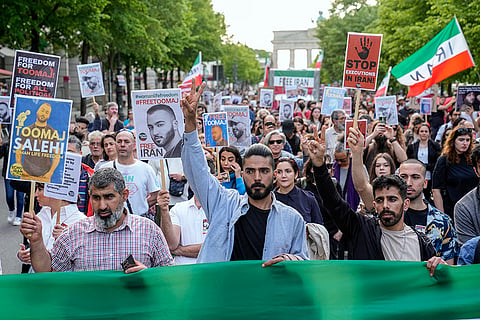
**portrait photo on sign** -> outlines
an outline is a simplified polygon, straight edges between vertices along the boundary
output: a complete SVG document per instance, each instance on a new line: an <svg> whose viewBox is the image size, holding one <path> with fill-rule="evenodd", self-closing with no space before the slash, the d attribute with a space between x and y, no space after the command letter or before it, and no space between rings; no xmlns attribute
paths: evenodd
<svg viewBox="0 0 480 320"><path fill-rule="evenodd" d="M220 112L218 113L210 113L203 114L203 118L205 138L205 147L213 147L228 146L227 113L225 112Z"/></svg>
<svg viewBox="0 0 480 320"><path fill-rule="evenodd" d="M420 114L425 115L430 115L432 110L432 98L421 98L420 101Z"/></svg>
<svg viewBox="0 0 480 320"><path fill-rule="evenodd" d="M11 133L11 143L9 153L9 160L7 172L7 178L13 180L24 180L62 184L65 165L65 155L67 151L70 119L72 100L66 100L23 96L15 95L16 106L13 121L14 129Z"/></svg>
<svg viewBox="0 0 480 320"><path fill-rule="evenodd" d="M91 64L77 65L77 70L80 83L81 90L81 94L83 98L97 96L105 95L102 72L100 63L93 63Z"/></svg>
<svg viewBox="0 0 480 320"><path fill-rule="evenodd" d="M293 120L294 107L295 101L286 99L282 99L280 102L279 113L279 121L282 122L286 120Z"/></svg>
<svg viewBox="0 0 480 320"><path fill-rule="evenodd" d="M260 107L265 108L271 108L273 104L274 89L261 89L260 92Z"/></svg>
<svg viewBox="0 0 480 320"><path fill-rule="evenodd" d="M11 122L11 117L12 111L10 107L10 97L6 96L0 96L0 124L10 124Z"/></svg>
<svg viewBox="0 0 480 320"><path fill-rule="evenodd" d="M180 107L180 89L158 89L152 90L132 91L132 96L133 114L137 139L136 140L137 152L139 160L144 160L168 158L181 158L182 140L184 129L184 122L183 113Z"/></svg>
<svg viewBox="0 0 480 320"><path fill-rule="evenodd" d="M457 110L464 112L468 107L472 107L474 111L480 111L480 86L458 86L457 91Z"/></svg>
<svg viewBox="0 0 480 320"><path fill-rule="evenodd" d="M398 125L398 118L396 102L396 96L386 96L384 97L375 97L375 119L384 119L388 125Z"/></svg>
<svg viewBox="0 0 480 320"><path fill-rule="evenodd" d="M333 111L338 109L342 110L343 108L344 98L346 94L346 88L330 87L325 87L324 90L323 96L322 109L321 114L330 116Z"/></svg>
<svg viewBox="0 0 480 320"><path fill-rule="evenodd" d="M251 145L250 119L249 116L249 106L225 106L225 112L227 113L228 127L228 140L230 146L243 147L247 147Z"/></svg>

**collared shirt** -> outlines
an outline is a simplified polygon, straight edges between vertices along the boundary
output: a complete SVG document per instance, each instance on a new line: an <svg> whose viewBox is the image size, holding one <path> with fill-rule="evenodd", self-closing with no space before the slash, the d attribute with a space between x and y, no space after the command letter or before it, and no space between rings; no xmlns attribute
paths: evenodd
<svg viewBox="0 0 480 320"><path fill-rule="evenodd" d="M476 248L480 239L480 235L465 242L461 248L460 251L458 259L458 265L466 265L473 264L475 258L475 254Z"/></svg>
<svg viewBox="0 0 480 320"><path fill-rule="evenodd" d="M60 235L55 243L51 252L52 264L52 269L56 271L87 271L110 270L122 270L121 264L131 253L135 259L148 267L166 266L174 264L166 241L160 229L154 222L142 217L126 214L125 218L121 225L112 232L107 231L96 226L94 216L83 219L72 225Z"/></svg>
<svg viewBox="0 0 480 320"><path fill-rule="evenodd" d="M170 210L170 213L172 224L180 227L180 245L185 246L189 245L202 244L204 241L208 231L209 226L203 207L197 208L193 196L190 200L178 203ZM195 264L197 259L183 256L175 256L175 265L188 264Z"/></svg>
<svg viewBox="0 0 480 320"><path fill-rule="evenodd" d="M56 224L57 214L52 217L51 212L51 208L45 206L39 211L38 216L42 222L42 234L44 243L47 250L51 250L53 246L55 240L53 236L53 231ZM60 224L64 226L69 226L82 219L87 218L84 214L80 212L76 204L71 204L60 208Z"/></svg>
<svg viewBox="0 0 480 320"><path fill-rule="evenodd" d="M248 195L241 195L235 190L224 188L210 172L196 130L185 134L182 155L182 161L184 165L185 174L194 192L205 211L210 226L207 236L198 257L197 263L229 261L233 250L235 224L241 216L246 214L249 208ZM273 192L271 194L272 200L271 211L268 218L262 260L268 260L281 253L288 253L298 255L304 259L308 259L305 224L302 217L296 210L277 201Z"/></svg>

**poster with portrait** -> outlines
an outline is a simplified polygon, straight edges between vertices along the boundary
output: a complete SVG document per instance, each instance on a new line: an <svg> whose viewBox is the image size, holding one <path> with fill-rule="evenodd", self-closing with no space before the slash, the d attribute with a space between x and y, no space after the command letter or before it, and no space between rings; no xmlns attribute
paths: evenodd
<svg viewBox="0 0 480 320"><path fill-rule="evenodd" d="M15 51L15 52L15 57L10 98L10 108L14 108L14 96L19 95L32 96L50 98L55 98L60 64L60 56L43 54L19 50Z"/></svg>
<svg viewBox="0 0 480 320"><path fill-rule="evenodd" d="M261 89L260 92L260 107L263 108L267 108L271 109L273 105L274 91L273 89Z"/></svg>
<svg viewBox="0 0 480 320"><path fill-rule="evenodd" d="M222 104L222 94L220 93L216 95L215 95L213 99L213 103L211 106L207 106L207 110L209 113L218 112L220 111L220 108ZM212 107L214 108L209 108Z"/></svg>
<svg viewBox="0 0 480 320"><path fill-rule="evenodd" d="M68 138L72 101L59 99L32 97L20 95L15 96L16 105L12 122L11 141L10 145L7 178L13 180L22 180L58 184L63 184L63 180L65 165L65 157L68 145Z"/></svg>
<svg viewBox="0 0 480 320"><path fill-rule="evenodd" d="M288 99L297 99L298 95L297 86L287 86L285 87L286 97Z"/></svg>
<svg viewBox="0 0 480 320"><path fill-rule="evenodd" d="M398 125L398 118L396 100L396 96L383 96L381 97L375 97L375 119L380 119L380 117L384 117L388 125Z"/></svg>
<svg viewBox="0 0 480 320"><path fill-rule="evenodd" d="M168 158L181 158L182 140L184 129L184 122L183 113L180 106L180 89L166 89L144 90L132 91L131 97L133 114L137 139L136 138L137 156L139 160L144 160Z"/></svg>
<svg viewBox="0 0 480 320"><path fill-rule="evenodd" d="M219 112L217 113L209 113L203 114L204 133L205 139L205 147L215 147L228 146L228 139L227 116L227 112Z"/></svg>
<svg viewBox="0 0 480 320"><path fill-rule="evenodd" d="M464 112L467 107L472 107L474 111L480 111L480 86L458 86L457 91L457 98L456 100L457 110Z"/></svg>
<svg viewBox="0 0 480 320"><path fill-rule="evenodd" d="M346 89L337 87L325 87L324 89L322 106L322 110L321 114L330 116L333 111L338 109L342 110L343 106L344 98L346 94Z"/></svg>
<svg viewBox="0 0 480 320"><path fill-rule="evenodd" d="M45 196L53 198L67 201L77 203L78 199L78 192L80 180L82 158L83 157L79 154L72 153L67 151L65 163L64 178L63 184L51 184L49 183L45 184L44 193Z"/></svg>
<svg viewBox="0 0 480 320"><path fill-rule="evenodd" d="M227 114L228 133L228 137L229 145L238 147L239 148L243 148L247 147L251 145L251 136L249 110L249 106L225 106L225 111Z"/></svg>
<svg viewBox="0 0 480 320"><path fill-rule="evenodd" d="M294 109L295 101L287 99L283 99L280 101L279 114L279 120L280 122L284 122L286 120L293 120Z"/></svg>
<svg viewBox="0 0 480 320"><path fill-rule="evenodd" d="M13 111L10 107L10 97L6 96L0 96L0 124L10 124L11 122L11 116L13 112Z"/></svg>
<svg viewBox="0 0 480 320"><path fill-rule="evenodd" d="M104 85L103 81L103 77L100 63L93 63L91 64L77 65L77 70L80 86L82 99L83 98L105 95Z"/></svg>
<svg viewBox="0 0 480 320"><path fill-rule="evenodd" d="M357 120L358 129L362 134L364 138L363 148L365 148L366 144L367 123L367 119ZM346 120L345 123L345 132L347 132L347 138L348 136L349 131L353 126L354 120ZM343 139L344 141L344 148L346 149L350 149L347 139Z"/></svg>
<svg viewBox="0 0 480 320"><path fill-rule="evenodd" d="M213 94L213 92L211 91L205 91L203 92L203 96L202 98L204 103L207 107L212 104Z"/></svg>
<svg viewBox="0 0 480 320"><path fill-rule="evenodd" d="M221 99L221 105L230 105L232 104L231 100L231 96L227 95L229 96L222 96Z"/></svg>
<svg viewBox="0 0 480 320"><path fill-rule="evenodd" d="M238 95L231 95L231 104L236 105L240 105L242 100L242 96Z"/></svg>
<svg viewBox="0 0 480 320"><path fill-rule="evenodd" d="M432 98L421 98L420 101L420 114L425 115L431 115L432 109Z"/></svg>
<svg viewBox="0 0 480 320"><path fill-rule="evenodd" d="M344 97L343 104L343 109L345 113L347 116L351 116L352 112L352 98L350 97Z"/></svg>

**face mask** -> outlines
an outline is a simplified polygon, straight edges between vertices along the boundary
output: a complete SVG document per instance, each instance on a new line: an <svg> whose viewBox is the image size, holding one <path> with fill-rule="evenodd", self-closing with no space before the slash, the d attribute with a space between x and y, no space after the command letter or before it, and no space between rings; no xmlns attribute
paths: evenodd
<svg viewBox="0 0 480 320"><path fill-rule="evenodd" d="M299 103L299 107L303 110L305 108L305 104L303 103Z"/></svg>

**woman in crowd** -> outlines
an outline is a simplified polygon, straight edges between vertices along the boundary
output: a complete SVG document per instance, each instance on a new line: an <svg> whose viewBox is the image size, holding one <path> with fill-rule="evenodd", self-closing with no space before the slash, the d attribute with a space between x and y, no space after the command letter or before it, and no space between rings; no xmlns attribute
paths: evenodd
<svg viewBox="0 0 480 320"><path fill-rule="evenodd" d="M323 224L323 220L318 203L315 197L311 192L303 190L295 185L296 179L298 178L299 170L298 166L294 159L285 157L281 157L278 161L276 168L276 175L277 187L275 194L277 200L296 209L303 217L306 223L314 223Z"/></svg>
<svg viewBox="0 0 480 320"><path fill-rule="evenodd" d="M219 178L223 186L229 189L236 189L242 196L246 191L242 176L242 159L239 150L235 147L231 146L227 146L222 148L219 153L220 159L220 166L221 168L220 173L226 172L229 176L229 181L222 182L221 176Z"/></svg>
<svg viewBox="0 0 480 320"><path fill-rule="evenodd" d="M426 178L428 182L427 186L424 190L425 199L432 203L432 197L431 193L432 187L432 182L431 177L437 160L441 153L441 148L439 144L435 142L430 138L431 134L430 125L427 123L422 123L418 130L418 134L419 140L411 144L407 148L407 157L410 159L416 159L422 162L426 165Z"/></svg>
<svg viewBox="0 0 480 320"><path fill-rule="evenodd" d="M321 129L321 109L318 107L314 107L311 112L309 119L309 132L313 132L313 127L311 126L316 126L318 131L322 130Z"/></svg>
<svg viewBox="0 0 480 320"><path fill-rule="evenodd" d="M128 111L128 116L126 120L124 122L124 128L129 130L133 130L134 128L134 126L133 111L131 110Z"/></svg>
<svg viewBox="0 0 480 320"><path fill-rule="evenodd" d="M197 117L196 123L197 125L197 131L198 135L203 134L204 132L203 120L202 117Z"/></svg>
<svg viewBox="0 0 480 320"><path fill-rule="evenodd" d="M435 207L441 211L446 213L453 219L453 212L454 206L461 198L478 184L478 178L471 163L471 154L473 146L472 129L460 126L456 126L451 132L445 142L442 154L438 159L435 166L432 179L432 190Z"/></svg>
<svg viewBox="0 0 480 320"><path fill-rule="evenodd" d="M112 161L117 159L116 138L116 134L114 133L106 133L102 138L101 142L101 146L103 150L103 159L98 161L96 165L95 166L95 170L97 170L107 162Z"/></svg>
<svg viewBox="0 0 480 320"><path fill-rule="evenodd" d="M301 117L295 117L293 121L296 129L296 132L300 139L302 139L307 133L307 128L304 121Z"/></svg>

